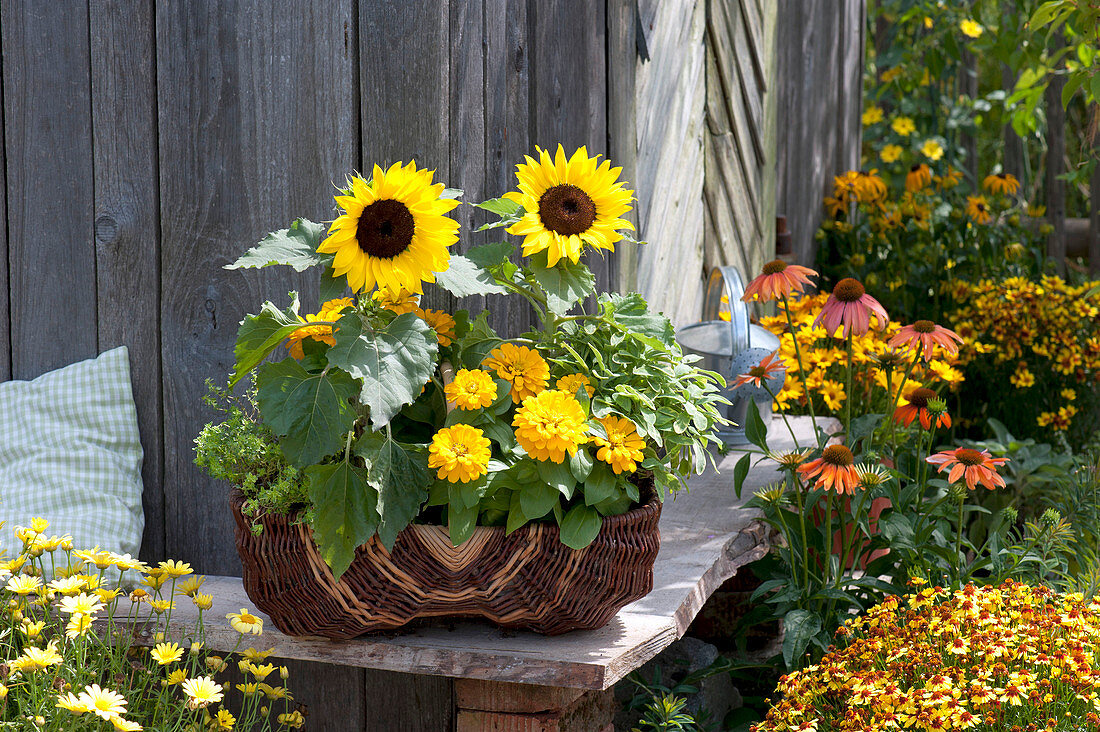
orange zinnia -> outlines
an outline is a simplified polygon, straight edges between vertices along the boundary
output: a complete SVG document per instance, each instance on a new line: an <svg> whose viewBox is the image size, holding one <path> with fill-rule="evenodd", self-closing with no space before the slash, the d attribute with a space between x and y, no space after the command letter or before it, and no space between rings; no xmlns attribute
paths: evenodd
<svg viewBox="0 0 1100 732"><path fill-rule="evenodd" d="M925 361L931 361L933 348L936 344L943 348L946 355L954 357L958 352L958 344L963 343L963 339L953 331L935 324L928 320L917 320L913 324L904 326L889 340L888 345L892 347L904 346L911 349L915 348L919 343L922 347L922 354Z"/></svg>
<svg viewBox="0 0 1100 732"><path fill-rule="evenodd" d="M778 259L764 265L762 274L750 282L742 297L742 301L748 302L755 298L762 302L790 297L792 293L803 291L803 285L811 284L809 277L816 277L817 273L812 269L798 265L790 264Z"/></svg>
<svg viewBox="0 0 1100 732"><path fill-rule="evenodd" d="M969 448L959 448L941 452L926 458L927 462L937 466L940 473L949 471L948 480L951 484L963 477L969 489L974 490L979 483L990 489L1005 486L1005 481L996 471L997 467L1007 462L1007 458L993 458L987 450L980 451Z"/></svg>
<svg viewBox="0 0 1100 732"><path fill-rule="evenodd" d="M893 414L895 422L908 427L918 416L923 429L931 429L931 414L927 408L928 401L938 398L937 392L924 387L917 387L904 397L909 404L898 407ZM949 414L944 412L937 418L936 427L951 427L951 421Z"/></svg>
<svg viewBox="0 0 1100 732"><path fill-rule="evenodd" d="M755 387L760 387L762 383L768 381L775 375L785 371L785 362L777 357L778 351L773 351L761 361L759 365L751 368L747 374L739 375L731 385L735 388L750 383Z"/></svg>
<svg viewBox="0 0 1100 732"><path fill-rule="evenodd" d="M826 448L822 453L821 457L797 468L798 472L807 480L817 476L814 486L826 490L834 490L838 493L852 495L860 482L859 475L854 466L854 456L848 448L842 445L834 445Z"/></svg>

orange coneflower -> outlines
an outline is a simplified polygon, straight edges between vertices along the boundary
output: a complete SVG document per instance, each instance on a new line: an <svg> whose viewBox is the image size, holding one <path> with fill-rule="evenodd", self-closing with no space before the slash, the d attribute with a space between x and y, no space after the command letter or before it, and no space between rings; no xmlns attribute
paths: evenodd
<svg viewBox="0 0 1100 732"><path fill-rule="evenodd" d="M983 187L995 194L1001 194L1012 195L1016 193L1020 186L1019 181L1013 175L1004 173L997 173L999 174L989 175L983 179Z"/></svg>
<svg viewBox="0 0 1100 732"><path fill-rule="evenodd" d="M867 294L862 284L853 278L844 278L838 282L815 320L814 325L822 325L831 336L843 324L845 338L850 333L858 336L868 332L870 325L870 316L872 312L876 317L876 328L883 331L889 321L889 317L882 305L874 298Z"/></svg>
<svg viewBox="0 0 1100 732"><path fill-rule="evenodd" d="M756 299L763 302L790 297L794 292L802 293L804 285L811 284L809 277L817 277L818 273L809 268L798 265L790 264L778 259L764 265L762 273L749 283L741 299L746 302Z"/></svg>
<svg viewBox="0 0 1100 732"><path fill-rule="evenodd" d="M826 490L834 490L838 493L852 495L860 483L859 474L854 465L855 461L853 454L848 448L842 445L835 445L825 448L821 457L797 468L798 472L806 479L817 477L814 486Z"/></svg>
<svg viewBox="0 0 1100 732"><path fill-rule="evenodd" d="M976 223L986 225L992 221L992 216L987 199L983 196L967 196L966 214Z"/></svg>
<svg viewBox="0 0 1100 732"><path fill-rule="evenodd" d="M750 369L748 373L740 375L735 379L732 385L735 388L747 384L751 384L756 387L760 387L763 382L770 381L774 375L784 372L786 368L785 361L777 358L778 350L769 354L756 366Z"/></svg>
<svg viewBox="0 0 1100 732"><path fill-rule="evenodd" d="M926 458L927 462L937 466L940 473L949 471L948 480L951 484L963 477L969 489L974 490L979 483L990 489L1005 486L1005 481L996 471L997 467L1007 462L1007 458L993 458L987 450L980 451L969 448L959 448L941 452Z"/></svg>
<svg viewBox="0 0 1100 732"><path fill-rule="evenodd" d="M888 345L892 347L904 346L913 350L919 343L922 347L923 360L930 361L932 357L933 347L938 344L948 356L955 356L958 352L958 344L964 343L962 338L952 330L939 326L928 320L917 320L913 324L904 326L889 340Z"/></svg>
<svg viewBox="0 0 1100 732"><path fill-rule="evenodd" d="M912 166L906 176L906 190L910 192L916 192L930 185L932 181L932 175L931 170L928 165L924 163L920 163Z"/></svg>
<svg viewBox="0 0 1100 732"><path fill-rule="evenodd" d="M906 404L898 407L895 411L893 417L896 422L907 427L918 417L924 429L931 429L931 414L927 407L930 400L939 398L937 393L931 389L923 387L917 387L905 396ZM951 420L948 412L942 412L936 420L936 427L951 427Z"/></svg>

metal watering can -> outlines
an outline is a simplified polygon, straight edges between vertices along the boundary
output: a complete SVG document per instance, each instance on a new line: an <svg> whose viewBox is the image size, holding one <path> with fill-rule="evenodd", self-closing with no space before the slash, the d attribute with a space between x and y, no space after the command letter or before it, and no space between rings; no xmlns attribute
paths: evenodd
<svg viewBox="0 0 1100 732"><path fill-rule="evenodd" d="M779 338L766 329L749 321L749 306L741 300L745 290L743 279L735 266L723 266L712 269L704 297L701 322L682 327L675 335L684 352L701 356L699 367L721 374L730 385L738 376L747 373L781 345ZM754 401L766 426L772 417L772 400L765 388L748 384L737 388L727 385L722 393L731 403L727 406L721 406L721 413L734 424L717 430L716 435L725 445L740 445L748 443L744 428L749 401ZM785 372L780 372L765 382L772 393L778 393L785 380Z"/></svg>

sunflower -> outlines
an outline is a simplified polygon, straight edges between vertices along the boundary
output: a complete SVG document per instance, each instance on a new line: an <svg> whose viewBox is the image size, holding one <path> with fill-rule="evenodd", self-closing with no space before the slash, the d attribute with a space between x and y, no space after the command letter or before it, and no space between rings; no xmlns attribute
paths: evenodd
<svg viewBox="0 0 1100 732"><path fill-rule="evenodd" d="M334 276L346 275L350 288L356 292L382 287L398 293L402 288L411 293L422 293L422 282L435 282L434 272L446 271L451 258L447 247L457 242L459 223L444 215L458 205L458 200L441 197L445 185L431 182L435 171L417 170L414 161L403 166L399 161L385 171L375 165L370 183L358 176L351 177L347 191L335 197L345 213L336 219L317 251L336 255L333 262Z"/></svg>
<svg viewBox="0 0 1100 732"><path fill-rule="evenodd" d="M575 396L562 391L547 390L524 399L521 407L516 411L513 421L517 441L530 456L538 460L562 463L569 456L575 455L579 446L587 441L585 413Z"/></svg>
<svg viewBox="0 0 1100 732"><path fill-rule="evenodd" d="M537 351L524 346L519 346L509 343L503 343L500 347L492 351L489 358L485 359L483 365L496 371L497 375L512 384L511 395L514 403L519 404L527 397L545 389L549 378L549 366Z"/></svg>
<svg viewBox="0 0 1100 732"><path fill-rule="evenodd" d="M429 449L428 467L438 470L437 475L439 479L454 483L466 483L474 481L486 475L491 454L491 444L481 429L468 425L459 423L452 426L441 428L433 437Z"/></svg>
<svg viewBox="0 0 1100 732"><path fill-rule="evenodd" d="M581 147L567 160L564 150L560 144L552 160L549 151L536 148L539 160L526 156L527 163L517 165L518 192L507 192L504 197L522 206L525 215L519 221L507 229L508 233L524 236L522 253L525 257L545 250L548 265L553 266L564 257L576 264L585 245L614 252L614 243L622 239L621 229L634 229L633 225L621 217L629 211L633 191L624 188L624 183L616 180L622 168L612 168L609 160L597 165L597 157L589 157L585 147Z"/></svg>
<svg viewBox="0 0 1100 732"><path fill-rule="evenodd" d="M606 432L607 440L594 434L591 440L598 446L597 458L611 466L615 474L632 473L636 470L638 463L642 461L645 442L637 433L635 425L630 420L611 415L599 419Z"/></svg>

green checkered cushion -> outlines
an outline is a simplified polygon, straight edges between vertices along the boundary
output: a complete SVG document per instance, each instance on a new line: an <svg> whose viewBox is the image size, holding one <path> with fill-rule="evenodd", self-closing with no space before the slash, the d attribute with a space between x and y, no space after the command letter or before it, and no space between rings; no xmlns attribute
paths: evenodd
<svg viewBox="0 0 1100 732"><path fill-rule="evenodd" d="M28 526L33 517L44 517L51 523L47 534L72 534L75 548L101 548L137 556L143 529L141 466L143 454L139 439L135 405L132 396L127 348L121 346L98 356L45 374L33 380L0 383L0 520L6 522L0 532L0 546L9 558L17 554L21 545L14 537L15 525Z"/></svg>

